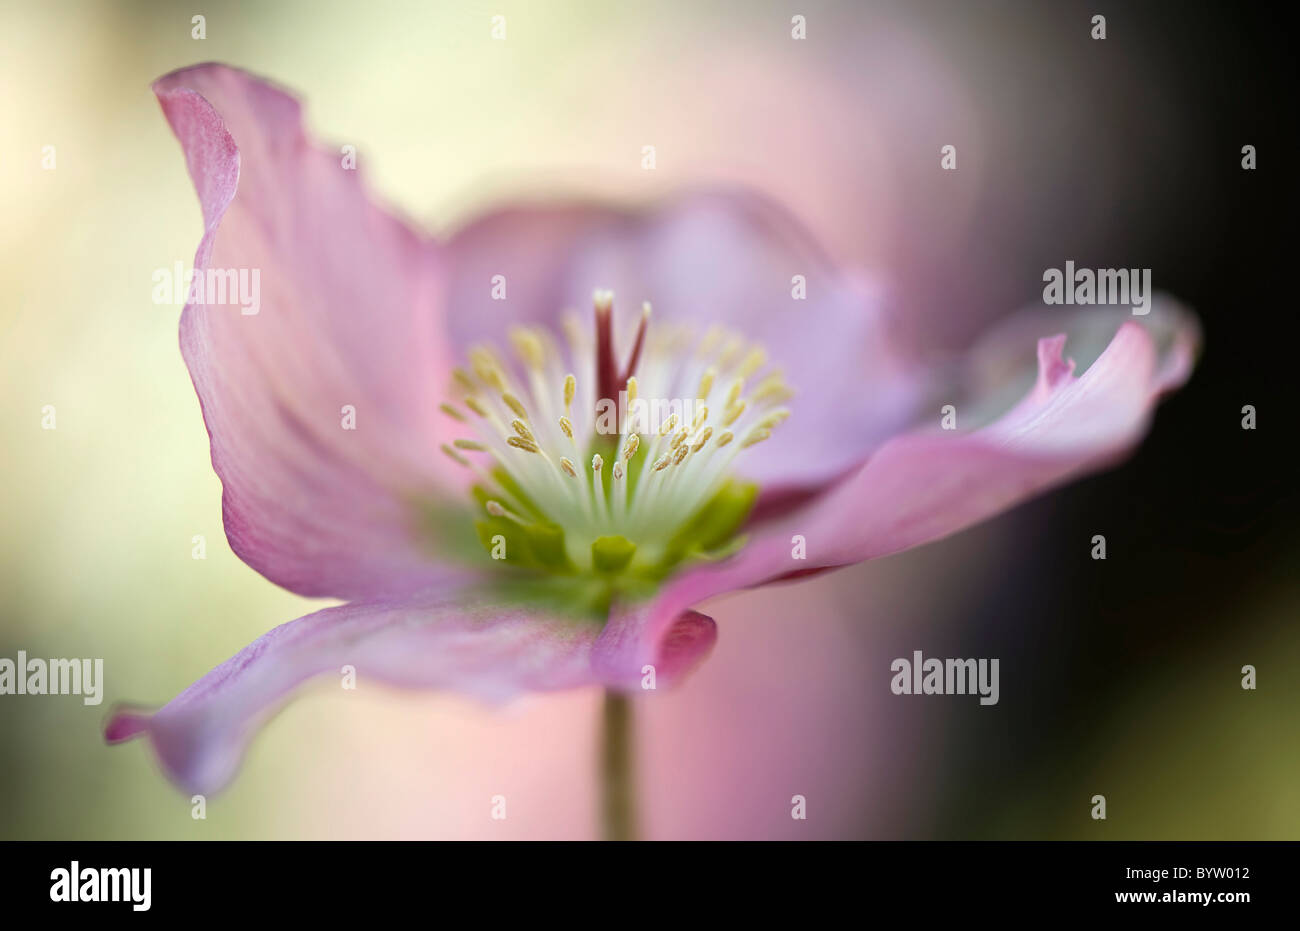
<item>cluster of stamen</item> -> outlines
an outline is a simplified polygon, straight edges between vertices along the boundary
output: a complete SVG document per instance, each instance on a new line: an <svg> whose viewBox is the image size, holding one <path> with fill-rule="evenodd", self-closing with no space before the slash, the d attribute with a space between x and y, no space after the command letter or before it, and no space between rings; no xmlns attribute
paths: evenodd
<svg viewBox="0 0 1300 931"><path fill-rule="evenodd" d="M595 293L595 327L584 328L575 314L565 315L563 344L543 327L515 327L508 334L518 365L512 365L489 345L471 348L468 367L454 370L454 399L441 408L471 434L442 447L447 456L476 474L479 499L488 517L529 529L543 522L561 531L566 558L576 569L600 568L598 549L604 541L621 540L643 565L663 559L682 534L730 482L734 460L767 439L790 412L783 404L793 395L779 372L770 371L764 349L716 325L700 335L687 324L649 331L650 305L644 305L625 366L615 363L612 292ZM657 423L646 412L671 411ZM588 369L581 379L573 370Z"/></svg>

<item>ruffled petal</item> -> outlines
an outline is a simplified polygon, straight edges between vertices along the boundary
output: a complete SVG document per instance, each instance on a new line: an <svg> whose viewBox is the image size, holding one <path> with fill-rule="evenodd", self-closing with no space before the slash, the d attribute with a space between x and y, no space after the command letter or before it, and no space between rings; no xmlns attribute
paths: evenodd
<svg viewBox="0 0 1300 931"><path fill-rule="evenodd" d="M753 528L753 539L739 554L721 563L692 570L669 582L646 612L644 625L663 625L687 607L724 592L883 556L950 535L1065 481L1111 465L1131 451L1144 435L1157 400L1189 377L1199 346L1199 329L1193 316L1164 298L1140 324L1130 317L1120 324L1106 347L1080 376L1074 374L1079 365L1065 357L1066 336L1038 336L1037 375L1021 400L985 426L964 433L937 429L906 433L886 443L859 469L827 493L787 515ZM1053 322L1040 317L1035 325L1019 319L1006 331L1020 338Z"/></svg>
<svg viewBox="0 0 1300 931"><path fill-rule="evenodd" d="M608 687L629 691L645 688L647 674L652 671L655 688L680 681L708 656L716 641L716 625L712 618L694 611L681 611L670 617L650 602L615 608L593 647L592 665L601 681Z"/></svg>
<svg viewBox="0 0 1300 931"><path fill-rule="evenodd" d="M274 629L207 674L154 714L121 708L111 716L104 734L111 743L147 735L169 777L187 792L213 793L233 778L249 740L298 687L312 678L344 674L344 666L352 666L359 689L375 682L403 688L438 688L498 701L526 691L547 691L594 684L633 688L642 673L603 661L601 625L546 614L524 604L503 605L462 595L447 597L351 604L327 608ZM659 685L668 684L688 670L711 649L716 633L711 619L690 611L675 622L647 625L644 618L625 619L618 628L625 640L647 649L637 657L657 666Z"/></svg>
<svg viewBox="0 0 1300 931"><path fill-rule="evenodd" d="M651 211L636 212L581 205L515 208L488 215L456 234L448 244L450 332L462 349L481 341L500 341L510 324L531 323L558 329L565 309L589 315L593 288L615 290L616 329L628 337L643 300L654 306L651 327L690 322L701 332L716 323L766 347L771 363L794 389L793 415L781 428L782 439L740 466L767 491L813 486L848 469L911 418L918 395L914 372L897 346L879 289L864 279L839 273L793 217L758 196L709 192L679 198ZM493 299L491 284L496 275L505 276L507 300ZM793 297L795 276L804 278L806 298Z"/></svg>
<svg viewBox="0 0 1300 931"><path fill-rule="evenodd" d="M155 83L155 93L182 146L201 204L206 229L195 258L196 271L246 276L239 299L207 288L187 305L181 319L181 348L201 402L216 471L222 480L225 527L235 553L267 578L298 593L352 598L428 584L427 544L413 528L418 503L436 495L446 472L436 448L443 430L436 408L450 363L437 314L438 258L434 249L399 221L371 204L354 170L344 168L341 155L315 147L304 134L299 103L288 94L238 70L206 64L171 74Z"/></svg>

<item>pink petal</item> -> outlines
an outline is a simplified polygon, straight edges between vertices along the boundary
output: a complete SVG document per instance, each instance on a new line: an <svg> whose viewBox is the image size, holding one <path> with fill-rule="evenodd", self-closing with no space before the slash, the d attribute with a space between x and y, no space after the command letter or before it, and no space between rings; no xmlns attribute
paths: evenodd
<svg viewBox="0 0 1300 931"><path fill-rule="evenodd" d="M887 555L955 533L1065 481L1113 464L1133 449L1145 433L1156 401L1189 377L1200 341L1195 318L1166 300L1141 324L1130 318L1121 324L1106 348L1080 377L1064 356L1065 340L1059 334L1038 339L1038 378L1025 397L988 426L966 433L930 429L904 434L884 444L862 467L828 492L792 514L753 528L753 541L736 556L720 564L692 570L669 583L639 621L650 630L667 623L687 607L724 592ZM796 536L803 538L807 558L795 559ZM1017 320L1014 332L1023 332L1026 324Z"/></svg>
<svg viewBox="0 0 1300 931"><path fill-rule="evenodd" d="M716 626L712 618L693 611L685 611L671 617L656 609L654 601L615 609L594 645L592 663L601 680L609 687L632 691L643 688L646 674L653 668L655 687L671 684L682 679L707 657L716 640Z"/></svg>
<svg viewBox="0 0 1300 931"><path fill-rule="evenodd" d="M416 538L412 502L436 495L444 462L437 449L444 427L436 410L449 363L436 306L438 256L428 243L370 202L354 171L343 168L339 151L315 147L304 134L299 104L291 96L243 72L212 64L170 73L153 87L183 150L202 206L205 232L195 259L196 268L255 270L260 277L260 310L249 316L238 303L190 303L181 317L181 348L199 396L211 443L213 464L222 481L226 532L237 555L272 581L302 594L359 597L427 584L429 541ZM344 429L345 405L355 410L355 430Z"/></svg>
<svg viewBox="0 0 1300 931"><path fill-rule="evenodd" d="M917 397L910 371L896 349L878 288L837 271L793 217L757 196L711 193L682 197L642 213L579 205L516 208L492 214L462 229L449 243L449 301L457 313L448 321L453 338L463 346L486 340L499 341L510 324L534 322L557 328L566 308L589 314L593 288L613 288L619 329L626 338L643 300L654 305L652 327L688 321L702 331L716 322L765 345L773 365L783 370L796 392L793 417L782 425L783 441L748 459L743 469L766 489L814 485L861 462L868 451L907 422ZM489 284L496 275L506 276L507 300L493 300ZM792 298L792 277L806 278L807 298Z"/></svg>
<svg viewBox="0 0 1300 931"><path fill-rule="evenodd" d="M211 793L223 787L234 775L250 738L301 684L314 677L338 676L341 685L344 666L353 666L359 690L380 683L396 687L446 689L498 701L525 691L548 691L596 684L632 688L642 674L610 667L598 659L599 624L543 614L529 605L499 605L442 597L410 601L357 603L327 608L276 628L203 677L154 714L117 710L106 726L105 739L115 743L141 735L149 737L168 776L188 792ZM713 620L689 611L677 622L644 627L638 619L619 627L628 640L647 647L644 658L657 666L659 685L670 684L709 652L716 636Z"/></svg>

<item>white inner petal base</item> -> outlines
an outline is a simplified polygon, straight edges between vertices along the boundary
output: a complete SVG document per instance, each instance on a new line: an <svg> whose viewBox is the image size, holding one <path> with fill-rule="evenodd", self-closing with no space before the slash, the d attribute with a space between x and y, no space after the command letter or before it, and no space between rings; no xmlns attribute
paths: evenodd
<svg viewBox="0 0 1300 931"><path fill-rule="evenodd" d="M543 327L511 329L512 362L487 345L470 349L468 368L456 369L452 397L441 410L462 425L467 435L442 448L453 460L476 473L475 499L483 514L478 534L493 556L510 564L562 573L662 573L683 559L719 551L733 537L753 501L755 489L734 480L732 467L745 456L762 455L760 446L791 413L785 403L794 395L779 371L770 368L764 348L716 325L701 333L688 325L651 328L649 304L643 308L624 366L616 365L612 293L597 291L593 326L584 327L575 313L566 315L562 340Z"/></svg>

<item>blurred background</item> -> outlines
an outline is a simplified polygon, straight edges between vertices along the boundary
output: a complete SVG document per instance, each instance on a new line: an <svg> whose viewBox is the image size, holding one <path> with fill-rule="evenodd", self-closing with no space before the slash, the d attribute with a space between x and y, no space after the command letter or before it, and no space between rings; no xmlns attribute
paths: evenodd
<svg viewBox="0 0 1300 931"><path fill-rule="evenodd" d="M644 833L655 838L1295 838L1300 836L1300 626L1293 384L1294 55L1263 5L934 2L392 2L0 3L0 656L104 657L105 704L87 708L78 697L0 696L0 838L577 838L594 836L596 692L532 697L496 711L453 696L320 688L288 706L255 741L241 775L198 822L142 744L107 749L100 728L112 702L163 702L261 633L314 608L249 570L228 551L199 408L176 344L179 309L151 302L153 270L191 262L201 229L197 199L148 84L166 71L207 59L243 66L298 91L318 137L353 146L376 194L430 231L444 232L503 199L571 193L642 203L684 184L757 186L801 216L843 264L870 268L888 283L914 340L937 351L959 351L1000 315L1039 300L1045 267L1141 267L1202 315L1207 349L1191 385L1161 408L1150 436L1132 460L934 546L779 589L731 596L705 607L721 631L715 654L682 688L639 705ZM888 663L918 648L928 656L1000 656L1001 702L892 696ZM939 148L957 146L958 171L938 171ZM506 822L488 819L490 796L510 799ZM808 797L808 821L790 820L791 795ZM1108 820L1089 818L1092 795L1107 795ZM1107 535L1108 560L1091 560L1088 541ZM1241 430L1242 405L1257 406L1258 430ZM1258 667L1258 690L1239 687L1245 663ZM1240 169L1244 144L1258 149L1258 170ZM1094 13L1107 15L1107 39L1090 38ZM645 144L657 146L657 170L640 170ZM791 40L792 15L806 17L807 40ZM492 16L505 16L506 41L491 39ZM57 430L40 429L44 406L56 407ZM194 535L207 537L207 559L191 559ZM191 38L200 12L207 38Z"/></svg>

